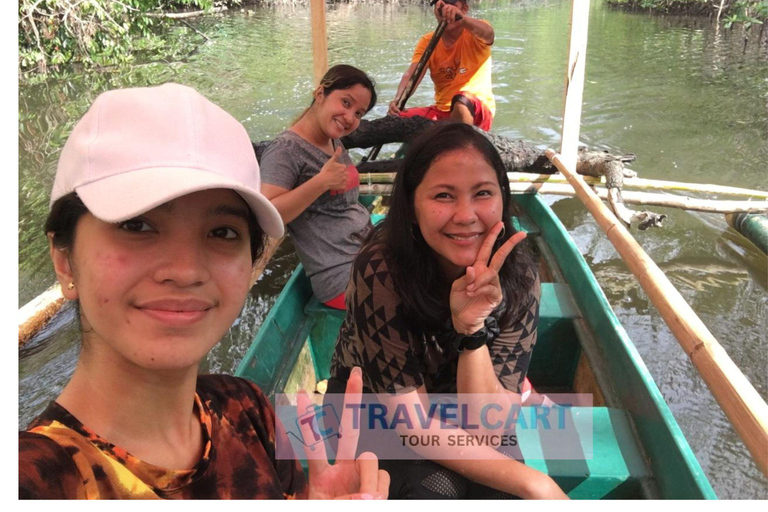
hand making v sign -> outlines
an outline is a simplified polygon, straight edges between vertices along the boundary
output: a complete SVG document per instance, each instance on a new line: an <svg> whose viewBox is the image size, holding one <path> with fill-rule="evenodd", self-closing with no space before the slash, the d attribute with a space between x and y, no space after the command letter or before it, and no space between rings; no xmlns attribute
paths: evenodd
<svg viewBox="0 0 768 512"><path fill-rule="evenodd" d="M302 424L301 431L305 442L304 446L309 468L309 499L387 499L390 479L386 471L378 469L378 459L373 453L365 452L355 459L359 436L359 429L352 426L359 421L353 418L354 413L360 415L359 408L347 407L351 404L361 405L362 373L360 367L355 367L351 372L346 388L341 419L340 435L335 464L329 464L324 443L315 443L311 424ZM303 391L297 396L297 410L301 412L307 410L311 403L309 396Z"/></svg>
<svg viewBox="0 0 768 512"><path fill-rule="evenodd" d="M454 281L452 285L450 297L450 306L453 325L457 333L472 334L484 327L484 321L499 304L503 298L498 273L507 257L518 243L526 237L526 232L517 232L499 248L491 259L493 246L504 226L503 222L498 222L489 232L479 250L475 263L471 266L467 267L465 275Z"/></svg>

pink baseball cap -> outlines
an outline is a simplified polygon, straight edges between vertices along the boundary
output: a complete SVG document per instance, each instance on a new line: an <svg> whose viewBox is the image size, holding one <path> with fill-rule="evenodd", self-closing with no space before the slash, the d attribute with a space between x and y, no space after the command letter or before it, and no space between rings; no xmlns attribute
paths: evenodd
<svg viewBox="0 0 768 512"><path fill-rule="evenodd" d="M51 196L51 204L64 195L76 192L90 212L96 217L107 222L121 222L146 212L171 200L197 191L218 188L231 189L239 193L252 209L260 226L267 235L277 238L284 234L283 221L275 208L260 192L260 171L250 139L244 127L232 116L190 87L171 83L156 87L120 89L102 93L74 128L61 153Z"/></svg>

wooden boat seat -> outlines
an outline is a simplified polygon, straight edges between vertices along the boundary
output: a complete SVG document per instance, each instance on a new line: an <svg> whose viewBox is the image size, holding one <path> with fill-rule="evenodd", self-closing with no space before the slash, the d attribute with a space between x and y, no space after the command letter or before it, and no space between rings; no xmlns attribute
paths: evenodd
<svg viewBox="0 0 768 512"><path fill-rule="evenodd" d="M579 435L579 439L568 440L572 446L580 446L583 456L578 460L560 460L546 457L547 451L552 449L545 436L567 435L560 431L527 430L518 428L517 433L520 449L527 465L551 476L572 499L631 498L637 498L642 495L641 486L644 479L650 478L650 473L636 444L627 415L624 411L605 407L579 408L573 407L570 412ZM592 428L591 455L589 451L589 438L590 422Z"/></svg>

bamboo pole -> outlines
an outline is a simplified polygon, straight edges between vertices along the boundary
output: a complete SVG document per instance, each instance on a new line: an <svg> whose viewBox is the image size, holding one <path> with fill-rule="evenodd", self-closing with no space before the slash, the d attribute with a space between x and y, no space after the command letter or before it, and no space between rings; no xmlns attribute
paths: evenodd
<svg viewBox="0 0 768 512"><path fill-rule="evenodd" d="M574 0L571 34L571 50L569 60L564 114L563 147L570 155L561 156L549 149L546 155L566 178L635 276L689 357L753 457L760 470L768 477L768 406L692 309L659 268L613 214L575 171L584 73L575 73L579 56L585 55L586 37L580 33L586 28L575 24L588 14L588 0ZM570 100L567 96L573 93L579 102Z"/></svg>
<svg viewBox="0 0 768 512"><path fill-rule="evenodd" d="M578 195L639 282L689 357L750 452L761 471L768 477L768 406L674 286L669 281L666 276L583 180L565 166L559 156L548 150L547 155L561 172L566 176Z"/></svg>
<svg viewBox="0 0 768 512"><path fill-rule="evenodd" d="M589 0L572 0L571 24L568 55L568 65L566 70L564 104L563 128L560 153L563 157L568 168L575 169L578 159L578 148L585 70L589 14Z"/></svg>
<svg viewBox="0 0 768 512"><path fill-rule="evenodd" d="M627 193L626 188L636 188L642 190L656 190L685 191L736 196L743 196L753 199L768 199L768 191L750 189L710 184L703 184L636 178L623 178L622 194ZM545 174L518 172L510 172L506 175L513 186L518 183L567 184L567 179L561 174ZM370 173L360 173L360 183L393 183L396 172L372 172ZM605 177L581 176L588 185L605 185Z"/></svg>
<svg viewBox="0 0 768 512"><path fill-rule="evenodd" d="M65 302L64 298L61 291L60 285L56 283L47 290L18 310L17 314L19 334L19 347L30 339L45 326L50 319L54 316Z"/></svg>
<svg viewBox="0 0 768 512"><path fill-rule="evenodd" d="M326 17L325 0L311 0L311 26L314 70L314 84L319 85L322 78L328 68L327 44L326 25Z"/></svg>
<svg viewBox="0 0 768 512"><path fill-rule="evenodd" d="M625 178L623 180L623 190L630 188L645 190L657 190L680 191L737 196L743 196L758 199L768 199L768 191L710 184L704 184L637 178ZM560 174L542 174L514 172L508 174L509 182L556 183L567 183L566 178ZM605 184L605 177L582 176L585 182L591 185Z"/></svg>
<svg viewBox="0 0 768 512"><path fill-rule="evenodd" d="M757 213L768 212L768 201L731 201L698 199L676 195L629 191L622 191L622 199L627 204L666 207L700 212L725 214L734 213ZM576 194L570 184L564 183L556 183L538 182L524 183L510 183L510 192L515 193L537 193L572 197ZM360 174L361 182L360 195L391 195L394 173ZM594 188L595 192L602 200L607 200L609 196L607 188Z"/></svg>

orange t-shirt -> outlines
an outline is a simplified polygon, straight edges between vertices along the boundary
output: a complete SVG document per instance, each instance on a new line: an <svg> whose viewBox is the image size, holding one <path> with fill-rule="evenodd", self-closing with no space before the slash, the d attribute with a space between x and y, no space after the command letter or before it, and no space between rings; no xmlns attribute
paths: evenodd
<svg viewBox="0 0 768 512"><path fill-rule="evenodd" d="M492 64L491 47L465 29L455 43L449 49L445 46L442 38L437 44L429 60L428 65L431 78L435 86L435 106L442 111L450 111L452 97L462 91L466 91L473 94L484 103L493 115L495 115L495 103L492 91L491 72ZM433 34L431 31L418 41L412 60L412 64L418 62L425 50Z"/></svg>

